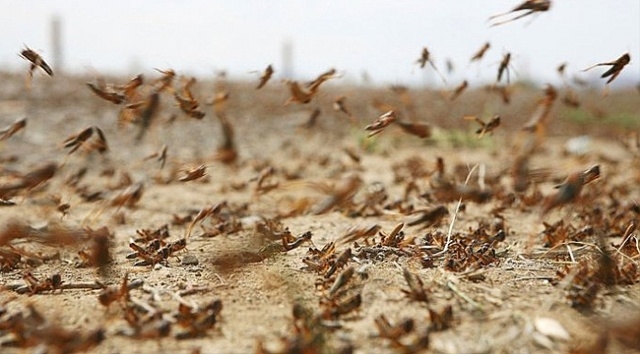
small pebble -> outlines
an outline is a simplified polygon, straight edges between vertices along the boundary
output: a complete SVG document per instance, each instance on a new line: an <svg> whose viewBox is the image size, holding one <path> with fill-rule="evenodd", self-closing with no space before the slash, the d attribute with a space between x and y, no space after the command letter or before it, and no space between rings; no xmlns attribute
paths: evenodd
<svg viewBox="0 0 640 354"><path fill-rule="evenodd" d="M199 262L196 256L192 255L184 255L181 260L181 264L184 265L198 265L199 263Z"/></svg>

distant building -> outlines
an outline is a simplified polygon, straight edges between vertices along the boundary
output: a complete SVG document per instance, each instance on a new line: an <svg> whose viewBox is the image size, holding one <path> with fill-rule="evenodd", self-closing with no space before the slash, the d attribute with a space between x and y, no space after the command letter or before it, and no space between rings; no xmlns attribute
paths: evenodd
<svg viewBox="0 0 640 354"><path fill-rule="evenodd" d="M282 78L287 78L292 79L294 78L293 57L293 44L290 39L286 39L282 44L282 66L280 72L282 73L280 74Z"/></svg>
<svg viewBox="0 0 640 354"><path fill-rule="evenodd" d="M63 52L62 29L62 20L58 15L54 15L51 19L50 27L51 43L52 62L51 62L53 69L56 74L64 72L64 56Z"/></svg>

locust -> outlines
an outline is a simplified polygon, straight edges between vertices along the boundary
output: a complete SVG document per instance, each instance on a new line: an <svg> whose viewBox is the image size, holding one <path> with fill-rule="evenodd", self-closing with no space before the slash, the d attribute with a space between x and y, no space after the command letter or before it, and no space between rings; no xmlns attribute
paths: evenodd
<svg viewBox="0 0 640 354"><path fill-rule="evenodd" d="M588 68L583 70L583 72L590 70L598 66L612 66L608 70L601 75L601 78L611 77L607 80L606 84L608 84L615 80L620 73L626 65L630 63L630 57L629 53L625 53L617 59L615 61L599 63L592 66Z"/></svg>
<svg viewBox="0 0 640 354"><path fill-rule="evenodd" d="M41 281L36 278L31 272L26 272L23 276L23 278L27 284L31 295L39 293L45 291L51 291L53 292L57 289L59 289L63 282L61 278L60 274L57 273L46 279Z"/></svg>
<svg viewBox="0 0 640 354"><path fill-rule="evenodd" d="M319 75L313 80L307 83L306 86L307 89L314 93L318 90L319 86L326 81L334 78L338 78L342 75L338 74L335 68L332 68L324 72Z"/></svg>
<svg viewBox="0 0 640 354"><path fill-rule="evenodd" d="M525 17L534 14L534 13L545 12L549 10L551 6L551 0L525 0L525 1L511 10L506 12L489 17L489 21L493 20L500 17L510 14L515 13L522 11L527 11L510 19L505 20L496 22L491 25L492 27L508 23Z"/></svg>
<svg viewBox="0 0 640 354"><path fill-rule="evenodd" d="M52 178L58 170L58 164L50 162L22 176L18 181L11 184L0 185L0 198L4 199L10 197L18 191L25 189L32 189Z"/></svg>
<svg viewBox="0 0 640 354"><path fill-rule="evenodd" d="M548 119L553 105L557 98L557 90L553 86L549 85L544 89L545 96L539 100L535 110L532 116L525 124L522 129L525 131L534 132L540 136L544 135L544 131L548 123Z"/></svg>
<svg viewBox="0 0 640 354"><path fill-rule="evenodd" d="M257 89L264 87L271 78L274 72L272 65L268 65L260 77L259 82L256 88Z"/></svg>
<svg viewBox="0 0 640 354"><path fill-rule="evenodd" d="M504 73L506 72L507 78L507 83L511 82L510 81L509 66L511 59L511 53L506 53L503 57L502 61L500 63L498 70L497 78L497 82L500 82L502 78Z"/></svg>
<svg viewBox="0 0 640 354"><path fill-rule="evenodd" d="M420 138L427 138L431 136L431 130L430 126L426 123L420 122L410 122L403 120L396 120L396 124L405 132L412 135L416 136Z"/></svg>
<svg viewBox="0 0 640 354"><path fill-rule="evenodd" d="M454 101L456 99L467 89L468 85L468 81L466 80L465 80L453 90L449 99L450 101Z"/></svg>
<svg viewBox="0 0 640 354"><path fill-rule="evenodd" d="M81 147L90 152L95 150L102 154L108 151L108 145L103 131L98 126L92 126L85 129L78 133L67 138L63 143L63 148L71 148L67 155L70 155ZM93 135L95 131L96 137L94 140L90 140Z"/></svg>
<svg viewBox="0 0 640 354"><path fill-rule="evenodd" d="M125 98L124 94L113 89L108 87L105 82L101 77L98 77L95 84L88 82L86 84L93 93L97 96L105 100L115 104L120 104L124 102Z"/></svg>
<svg viewBox="0 0 640 354"><path fill-rule="evenodd" d="M554 208L577 201L580 195L583 186L600 177L600 170L599 165L594 165L594 166L586 170L576 172L571 174L567 177L566 181L557 187L558 191L544 199L542 207L542 215L546 214Z"/></svg>
<svg viewBox="0 0 640 354"><path fill-rule="evenodd" d="M407 269L403 267L403 275L409 287L409 290L401 289L401 290L409 299L420 302L428 302L428 298L427 291L424 286L422 279L417 275L411 272Z"/></svg>
<svg viewBox="0 0 640 354"><path fill-rule="evenodd" d="M419 64L420 68L423 70L428 62L434 70L439 76L442 80L442 81L446 83L446 79L445 78L435 65L432 59L431 54L427 47L423 47L420 58L418 59L417 59L416 63Z"/></svg>
<svg viewBox="0 0 640 354"><path fill-rule="evenodd" d="M20 118L7 127L2 129L0 129L0 141L6 140L18 132L26 127L27 122L26 118Z"/></svg>
<svg viewBox="0 0 640 354"><path fill-rule="evenodd" d="M333 68L321 74L313 80L307 83L302 88L297 81L287 80L286 83L289 87L291 97L283 104L286 106L292 103L308 104L317 93L321 84L330 79L340 77L340 75L336 74L336 70Z"/></svg>
<svg viewBox="0 0 640 354"><path fill-rule="evenodd" d="M162 146L161 150L150 155L146 157L145 158L144 160L156 159L161 164L160 168L161 170L164 166L167 160L167 151L168 147L166 144Z"/></svg>
<svg viewBox="0 0 640 354"><path fill-rule="evenodd" d="M465 116L464 119L467 120L472 120L478 123L481 127L475 132L478 136L479 139L483 137L486 133L493 133L493 130L500 125L501 119L499 115L495 115L489 122L485 122L481 119L476 116Z"/></svg>
<svg viewBox="0 0 640 354"><path fill-rule="evenodd" d="M306 104L310 102L314 96L313 92L302 89L297 81L288 81L287 84L291 93L291 97L285 102L285 106L290 105L288 104L295 103Z"/></svg>
<svg viewBox="0 0 640 354"><path fill-rule="evenodd" d="M395 346L399 347L401 344L399 341L402 337L410 333L414 330L414 320L409 318L395 325L391 325L387 318L382 314L374 319L374 321L379 333L379 337L388 339L393 341Z"/></svg>
<svg viewBox="0 0 640 354"><path fill-rule="evenodd" d="M379 116L372 124L366 126L364 130L370 131L369 137L376 135L382 132L385 128L397 120L396 111L391 110Z"/></svg>
<svg viewBox="0 0 640 354"><path fill-rule="evenodd" d="M38 53L28 47L24 46L26 47L21 51L20 56L31 63L29 71L29 76L31 77L35 69L39 67L44 71L50 76L53 76L53 71L51 68Z"/></svg>
<svg viewBox="0 0 640 354"><path fill-rule="evenodd" d="M481 48L476 52L474 54L471 58L470 61L470 63L476 61L480 61L484 56L488 50L491 46L490 42L485 42Z"/></svg>
<svg viewBox="0 0 640 354"><path fill-rule="evenodd" d="M366 239L374 236L381 230L381 226L377 224L372 224L365 226L351 227L347 232L338 239L336 243L340 245L351 243L363 238Z"/></svg>
<svg viewBox="0 0 640 354"><path fill-rule="evenodd" d="M562 77L564 77L566 69L566 68L568 64L567 62L562 62L556 69L557 73Z"/></svg>
<svg viewBox="0 0 640 354"><path fill-rule="evenodd" d="M179 179L180 182L186 182L195 180L204 177L206 174L206 166L204 165L199 165L199 166L186 172L186 175L180 178Z"/></svg>
<svg viewBox="0 0 640 354"><path fill-rule="evenodd" d="M306 129L310 129L314 127L316 125L318 117L321 115L321 111L319 108L315 108L311 113L307 121L306 122L302 124L302 127Z"/></svg>
<svg viewBox="0 0 640 354"><path fill-rule="evenodd" d="M176 75L175 71L171 69L164 70L154 69L163 75L155 82L157 92L162 92L166 91L172 93L174 92L173 85L173 81Z"/></svg>
<svg viewBox="0 0 640 354"><path fill-rule="evenodd" d="M345 114L350 118L353 120L353 118L352 114L346 107L346 96L341 96L336 99L333 103L333 110L337 112L341 112Z"/></svg>
<svg viewBox="0 0 640 354"><path fill-rule="evenodd" d="M363 184L362 178L357 173L350 173L346 175L335 184L327 197L313 207L311 212L316 215L324 214L337 207L339 207L352 202L354 196Z"/></svg>
<svg viewBox="0 0 640 354"><path fill-rule="evenodd" d="M184 82L182 90L182 94L174 93L174 97L179 107L184 113L193 118L198 119L202 119L206 114L202 111L198 110L199 104L198 100L194 97L192 93L191 88L196 81L196 79L192 77Z"/></svg>

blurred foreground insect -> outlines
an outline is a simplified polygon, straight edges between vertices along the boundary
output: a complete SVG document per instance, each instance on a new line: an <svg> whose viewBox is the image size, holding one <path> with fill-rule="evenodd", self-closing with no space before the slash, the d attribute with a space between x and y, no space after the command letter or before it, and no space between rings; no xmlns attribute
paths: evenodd
<svg viewBox="0 0 640 354"><path fill-rule="evenodd" d="M407 269L403 267L403 275L406 281L409 286L409 290L401 289L402 292L410 299L414 301L423 302L429 302L428 297L422 279L417 275L411 272Z"/></svg>
<svg viewBox="0 0 640 354"><path fill-rule="evenodd" d="M182 182L186 182L195 180L204 177L206 173L206 167L205 165L201 165L199 166L186 172L186 175L178 179L178 181Z"/></svg>
<svg viewBox="0 0 640 354"><path fill-rule="evenodd" d="M138 88L141 87L144 81L144 77L141 73L133 78L126 84L120 87L124 94L128 102L133 103L138 101L140 96L137 91Z"/></svg>
<svg viewBox="0 0 640 354"><path fill-rule="evenodd" d="M430 209L424 210L415 210L410 213L413 214L421 214L421 215L407 222L407 226L413 226L423 224L423 227L427 227L439 223L441 219L445 216L449 214L447 209L444 205L440 205Z"/></svg>
<svg viewBox="0 0 640 354"><path fill-rule="evenodd" d="M86 84L91 90L94 94L103 99L116 104L121 104L125 100L125 96L119 92L118 92L107 87L107 86L102 78L97 78L97 83L95 86L93 83L87 82Z"/></svg>
<svg viewBox="0 0 640 354"><path fill-rule="evenodd" d="M32 189L52 178L58 170L58 164L50 162L24 175L15 183L4 185L0 185L0 198L3 199L10 197L18 191L25 189Z"/></svg>
<svg viewBox="0 0 640 354"><path fill-rule="evenodd" d="M346 107L346 96L340 96L334 101L332 106L333 110L337 112L341 112L347 115L353 122L353 117L351 113Z"/></svg>
<svg viewBox="0 0 640 354"><path fill-rule="evenodd" d="M483 137L485 133L494 133L492 131L500 125L500 115L495 115L490 121L485 123L484 121L476 116L465 116L464 119L467 120L472 120L476 122L482 126L475 132L478 136L479 139Z"/></svg>
<svg viewBox="0 0 640 354"><path fill-rule="evenodd" d="M359 175L355 173L349 173L336 182L334 186L330 188L329 195L312 209L312 214L318 215L326 213L335 208L342 206L351 202L353 197L363 184L363 181Z"/></svg>
<svg viewBox="0 0 640 354"><path fill-rule="evenodd" d="M220 122L223 135L223 140L219 147L218 147L214 157L214 159L221 162L225 164L231 164L235 162L238 156L238 153L235 144L235 137L233 127L225 115L220 113L218 116Z"/></svg>
<svg viewBox="0 0 640 354"><path fill-rule="evenodd" d="M392 110L385 113L380 116L371 124L366 126L364 130L370 131L369 137L376 135L382 132L385 128L391 124L396 121L396 112Z"/></svg>
<svg viewBox="0 0 640 354"><path fill-rule="evenodd" d="M491 25L492 27L508 23L519 19L533 14L537 12L544 12L549 10L551 6L551 0L525 0L525 1L511 10L504 13L499 14L489 17L489 21L494 19L500 17L513 13L525 10L529 10L522 14L516 16L510 19L499 21Z"/></svg>
<svg viewBox="0 0 640 354"><path fill-rule="evenodd" d="M61 278L60 274L57 273L46 279L42 281L38 280L31 272L26 272L23 276L23 278L27 284L31 295L39 293L45 291L49 291L53 292L57 289L59 289L63 282Z"/></svg>
<svg viewBox="0 0 640 354"><path fill-rule="evenodd" d="M431 331L440 331L445 330L451 327L453 322L453 313L451 305L447 305L439 311L433 310L432 308L428 308L429 313L429 317L431 322L429 327Z"/></svg>
<svg viewBox="0 0 640 354"><path fill-rule="evenodd" d="M338 78L342 76L341 74L337 74L336 68L332 68L327 71L323 73L322 73L312 81L306 84L306 88L310 90L312 92L316 92L320 85L329 79Z"/></svg>
<svg viewBox="0 0 640 354"><path fill-rule="evenodd" d="M207 105L213 105L215 114L219 116L224 114L226 109L227 103L230 97L230 93L226 88L222 87L217 87L213 96L213 97L206 102Z"/></svg>
<svg viewBox="0 0 640 354"><path fill-rule="evenodd" d="M176 92L174 94L175 99L177 102L180 109L190 117L198 119L202 119L206 114L202 111L198 110L199 104L198 100L194 97L191 90L191 86L196 83L196 79L192 77L193 78L186 79L183 85L182 92L182 96Z"/></svg>
<svg viewBox="0 0 640 354"><path fill-rule="evenodd" d="M26 122L27 124L26 118L20 118L6 128L0 129L0 142L9 138L19 131L26 127Z"/></svg>
<svg viewBox="0 0 640 354"><path fill-rule="evenodd" d="M511 101L511 95L514 89L510 86L500 85L487 85L486 87L485 85L485 90L489 92L499 94L504 104L509 104Z"/></svg>
<svg viewBox="0 0 640 354"><path fill-rule="evenodd" d="M71 136L64 140L63 144L64 148L71 148L69 154L74 152L85 142L92 136L94 128L90 127L83 130L79 133Z"/></svg>
<svg viewBox="0 0 640 354"><path fill-rule="evenodd" d="M455 65L451 58L447 58L445 62L447 74L453 74L455 70Z"/></svg>
<svg viewBox="0 0 640 354"><path fill-rule="evenodd" d="M367 242L366 239L374 236L381 230L381 226L377 224L371 224L373 225L351 227L344 235L340 236L336 242L337 245L343 245L351 243L356 241L360 239L365 239L365 243Z"/></svg>
<svg viewBox="0 0 640 354"><path fill-rule="evenodd" d="M562 98L562 103L569 107L576 108L580 107L581 104L577 94L576 93L576 92L568 88L565 92L564 96Z"/></svg>
<svg viewBox="0 0 640 354"><path fill-rule="evenodd" d="M25 46L25 48L21 51L20 56L31 63L29 71L29 76L32 76L35 69L39 67L46 72L49 76L53 76L53 72L49 65L48 65L38 53L29 48Z"/></svg>
<svg viewBox="0 0 640 354"><path fill-rule="evenodd" d="M257 181L255 189L256 194L263 194L268 192L278 187L279 185L278 181L270 182L276 171L272 166L268 166L261 170L259 174L255 179Z"/></svg>
<svg viewBox="0 0 640 354"><path fill-rule="evenodd" d="M260 77L259 83L256 89L259 89L265 86L272 76L274 72L272 65L268 65L267 67Z"/></svg>
<svg viewBox="0 0 640 354"><path fill-rule="evenodd" d="M285 106L295 102L303 104L309 103L313 97L314 93L310 91L306 91L301 88L297 81L287 81L291 95L291 97L285 102Z"/></svg>
<svg viewBox="0 0 640 354"><path fill-rule="evenodd" d="M321 110L319 108L315 108L310 115L307 121L301 125L304 128L309 129L313 128L316 124L318 118L321 114Z"/></svg>
<svg viewBox="0 0 640 354"><path fill-rule="evenodd" d="M590 70L598 66L612 66L606 72L601 75L601 78L605 78L611 76L606 83L607 84L611 83L620 73L625 66L630 63L630 56L627 52L620 57L614 61L610 62L599 63L592 66L588 68L583 70L583 72Z"/></svg>
<svg viewBox="0 0 640 354"><path fill-rule="evenodd" d="M227 207L227 201L223 201L213 205L209 207L205 207L198 212L191 222L188 228L186 233L186 237L189 237L191 234L193 229L198 222L203 222L207 218L219 214L222 209Z"/></svg>
<svg viewBox="0 0 640 354"><path fill-rule="evenodd" d="M551 85L547 85L544 92L545 96L539 100L535 110L530 119L525 124L522 129L525 131L534 132L540 137L544 136L545 130L548 123L548 118L554 103L557 98L557 90Z"/></svg>
<svg viewBox="0 0 640 354"><path fill-rule="evenodd" d="M42 58L38 53L29 48L25 46L25 48L21 51L20 56L24 59L30 62L30 66L27 77L25 79L25 85L29 90L31 86L31 81L33 74L37 67L42 68L49 76L53 76L53 71L49 66Z"/></svg>
<svg viewBox="0 0 640 354"><path fill-rule="evenodd" d="M399 339L404 336L413 331L414 327L414 319L407 319L395 325L391 325L387 318L382 314L374 319L380 337L388 339L398 343L393 343L397 346L399 346Z"/></svg>
<svg viewBox="0 0 640 354"><path fill-rule="evenodd" d="M168 148L166 144L162 146L161 150L150 155L145 158L145 160L153 159L157 159L160 163L161 164L160 168L161 170L164 166L167 160L167 150Z"/></svg>
<svg viewBox="0 0 640 354"><path fill-rule="evenodd" d="M566 68L568 64L567 62L562 62L556 69L557 73L562 77L564 78L565 74Z"/></svg>
<svg viewBox="0 0 640 354"><path fill-rule="evenodd" d="M454 101L456 99L467 89L468 85L468 81L466 80L465 80L453 90L449 98L450 101Z"/></svg>
<svg viewBox="0 0 640 354"><path fill-rule="evenodd" d="M509 66L511 58L511 53L506 53L500 63L497 76L497 82L500 82L504 73L506 72L507 78L507 83L511 82L510 81Z"/></svg>
<svg viewBox="0 0 640 354"><path fill-rule="evenodd" d="M435 65L431 57L431 54L427 47L423 47L420 58L415 62L421 67L419 68L424 69L427 63L429 63L437 74L438 74L442 81L446 83L446 79L445 78Z"/></svg>
<svg viewBox="0 0 640 354"><path fill-rule="evenodd" d="M192 307L182 303L179 306L178 313L176 317L177 324L184 328L186 330L175 335L175 338L179 340L202 337L206 336L208 330L214 327L216 323L220 320L219 315L223 308L222 301L218 299L202 307Z"/></svg>
<svg viewBox="0 0 640 354"><path fill-rule="evenodd" d="M98 296L99 302L104 306L108 307L112 303L116 301L121 300L125 303L129 300L129 292L132 288L141 286L143 284L139 281L129 284L128 277L128 273L125 273L122 283L118 288L118 286L104 287Z"/></svg>
<svg viewBox="0 0 640 354"><path fill-rule="evenodd" d="M402 120L396 120L396 124L398 124L403 131L409 134L422 138L427 138L431 136L431 129L429 125L425 123L419 122L409 122Z"/></svg>
<svg viewBox="0 0 640 354"><path fill-rule="evenodd" d="M122 129L126 124L134 122L139 122L147 103L141 94L137 90L143 83L143 76L140 74L133 78L126 84L116 89L125 97L123 103L127 103L122 107L118 117L118 127Z"/></svg>
<svg viewBox="0 0 640 354"><path fill-rule="evenodd" d="M55 353L69 353L86 352L101 343L105 338L105 331L101 328L87 332L74 331L70 331L66 329L61 325L47 318L41 313L36 310L32 304L27 305L28 312L24 314L20 312L4 317L0 325L2 327L3 337L11 338L2 342L2 348L7 347L20 348L20 351L39 351Z"/></svg>
<svg viewBox="0 0 640 354"><path fill-rule="evenodd" d="M544 215L552 209L575 201L578 199L583 186L600 177L600 169L598 164L586 170L577 172L575 172L568 176L565 182L557 187L558 191L554 194L549 196L543 201L542 212L541 214Z"/></svg>
<svg viewBox="0 0 640 354"><path fill-rule="evenodd" d="M134 208L143 195L144 189L144 184L140 182L130 185L130 186L123 190L113 197L110 201L110 205L119 208L125 206L130 208Z"/></svg>
<svg viewBox="0 0 640 354"><path fill-rule="evenodd" d="M139 115L139 119L136 120L140 122L140 127L138 133L135 138L137 142L141 141L150 126L153 119L158 111L159 106L160 102L160 96L158 92L154 91L148 96L148 98L141 103Z"/></svg>
<svg viewBox="0 0 640 354"><path fill-rule="evenodd" d="M73 135L66 139L63 143L64 148L71 148L68 154L69 155L76 151L76 150L82 146L89 152L96 150L101 154L105 153L108 149L107 141L101 129L96 126L91 127L87 128L77 134ZM89 140L92 136L95 131L97 138L93 141Z"/></svg>
<svg viewBox="0 0 640 354"><path fill-rule="evenodd" d="M472 57L471 56L470 63L476 61L480 61L484 56L488 49L490 49L491 46L489 42L486 42Z"/></svg>
<svg viewBox="0 0 640 354"><path fill-rule="evenodd" d="M157 87L156 91L159 92L167 91L173 94L174 90L173 85L173 81L176 75L175 71L171 69L164 70L154 69L163 75L155 82Z"/></svg>
<svg viewBox="0 0 640 354"><path fill-rule="evenodd" d="M321 84L330 79L340 77L340 75L336 74L336 70L333 68L321 74L315 79L307 83L304 88L300 87L299 83L297 81L287 80L286 82L289 86L291 97L285 102L285 106L295 102L303 104L309 103L318 91Z"/></svg>

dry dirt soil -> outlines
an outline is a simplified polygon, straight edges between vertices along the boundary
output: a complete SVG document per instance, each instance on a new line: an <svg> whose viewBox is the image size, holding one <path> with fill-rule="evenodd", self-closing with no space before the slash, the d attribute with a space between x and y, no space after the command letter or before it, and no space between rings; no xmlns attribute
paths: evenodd
<svg viewBox="0 0 640 354"><path fill-rule="evenodd" d="M510 104L483 88L471 89L452 102L441 92L419 88L375 88L345 84L336 79L325 83L310 103L283 105L290 95L286 85L274 79L259 91L253 82L228 82L220 77L196 82L192 90L206 116L197 120L181 112L168 90L159 94L160 104L140 140L141 122L117 124L122 107L96 97L84 84L95 79L35 76L28 91L22 75L3 74L0 96L0 127L26 117L27 127L0 142L0 231L1 286L0 297L0 351L127 353L245 353L249 352L338 353L433 352L437 353L632 352L639 349L638 223L640 212L640 100L636 91L612 91L604 98L599 88L579 92L580 107L563 105L561 87L544 134L539 133L525 172L526 191L514 192L514 164L533 135L521 130L544 95L543 89L515 84ZM577 200L542 213L568 175L586 170L598 164L601 176L583 187ZM394 123L372 138L365 129L387 108L396 110L400 119L428 123L432 134L424 139L407 133ZM97 128L73 153L64 140L88 127L100 127L109 149L100 154ZM19 188L29 173L53 161L56 174L37 185ZM487 121L498 113L502 124L480 138L474 133L481 125L461 117L473 114ZM223 150L222 118L233 128L233 149ZM148 72L139 91L148 92L160 74ZM225 91L229 99L215 110L205 103ZM333 100L342 95L351 116L333 109ZM189 181L179 180L202 164L205 176ZM98 299L111 291L114 300L105 307ZM307 123L315 108L321 111L314 125ZM107 78L107 83L124 84L128 78ZM119 291L125 277L131 286L129 292ZM164 145L167 153L164 167L158 158ZM235 161L224 161L231 151L238 152ZM445 165L441 175L436 164L439 156ZM182 77L178 75L173 83L179 93Z"/></svg>

